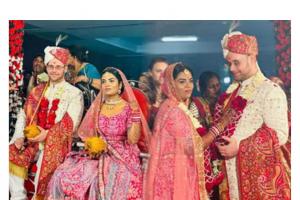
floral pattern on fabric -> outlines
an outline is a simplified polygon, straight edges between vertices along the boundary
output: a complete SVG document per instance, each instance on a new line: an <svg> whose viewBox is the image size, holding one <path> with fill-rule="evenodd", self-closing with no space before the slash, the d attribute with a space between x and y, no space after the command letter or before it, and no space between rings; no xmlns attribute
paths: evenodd
<svg viewBox="0 0 300 200"><path fill-rule="evenodd" d="M264 124L258 131L246 140L241 141L239 153L237 157L238 172L240 189L240 198L244 200L268 199L281 200L288 200L291 198L290 193L290 186L289 179L284 169L282 162L282 156L276 134L276 132L268 127Z"/></svg>
<svg viewBox="0 0 300 200"><path fill-rule="evenodd" d="M100 134L108 143L110 151L101 155L99 160L92 160L79 153L70 153L65 161L55 172L48 188L48 199L57 199L98 200L103 195L106 200L138 199L142 199L142 175L141 166L139 158L139 150L137 146L129 144L127 140L127 130L130 125L130 120L131 110L128 104L127 104L122 112L113 116L109 117L99 114L99 128L101 132Z"/></svg>

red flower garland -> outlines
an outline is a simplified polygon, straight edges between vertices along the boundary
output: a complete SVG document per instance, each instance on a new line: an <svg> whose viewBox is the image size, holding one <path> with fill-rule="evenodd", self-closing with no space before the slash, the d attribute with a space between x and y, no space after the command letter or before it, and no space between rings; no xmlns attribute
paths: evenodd
<svg viewBox="0 0 300 200"><path fill-rule="evenodd" d="M10 20L9 23L9 46L10 64L9 68L10 72L10 83L15 84L18 86L22 85L23 76L22 72L23 58L23 49L22 49L24 33L24 21L20 20Z"/></svg>
<svg viewBox="0 0 300 200"><path fill-rule="evenodd" d="M291 85L291 24L290 20L275 20L274 22L276 37L277 44L275 48L276 48L277 53L276 54L276 59L278 70L278 74L281 80L283 81L286 88L289 89Z"/></svg>
<svg viewBox="0 0 300 200"><path fill-rule="evenodd" d="M215 145L215 143L214 143L210 145L210 147L205 149L204 154L204 160L206 189L211 196L212 192L212 189L216 186L220 184L224 178L224 172L222 172L222 171L215 175L213 171L213 169L212 165L213 161L219 159L219 155ZM231 136L234 132L236 125L242 114L244 109L245 108L247 104L247 100L240 96L236 96L232 101L230 106L230 110L231 109L235 111L234 117L233 115L232 123L228 124L225 129L226 130L221 133L220 132L220 136ZM227 93L222 93L219 98L216 107L216 114L214 124L215 124L220 120L222 115L223 115L223 110L224 104L227 99L231 97L231 94ZM205 127L201 127L197 129L197 131L200 136L204 136L207 132L207 130ZM219 136L216 140L216 141L220 139Z"/></svg>
<svg viewBox="0 0 300 200"><path fill-rule="evenodd" d="M22 68L23 64L23 51L22 49L24 32L23 27L24 29L24 21L20 20L10 20L9 23L9 79L9 86L15 85L17 87L21 87L23 84L23 72ZM9 110L10 126L9 135L12 136L14 132L16 119L17 114L22 106L22 100L21 92L20 88L16 91L9 91Z"/></svg>
<svg viewBox="0 0 300 200"><path fill-rule="evenodd" d="M209 148L205 149L204 154L204 159L206 184L206 188L209 193L211 193L213 188L215 186L220 184L224 178L224 172L217 173L219 174L215 176L214 177L212 170L212 165L213 161L219 159L221 155L219 154L215 143L212 143ZM228 137L232 136L236 128L236 125L238 121L241 117L243 111L247 104L247 100L240 96L236 96L232 101L229 109L231 109L235 112L230 123L226 126L223 132L221 132L219 136L228 136ZM214 120L213 124L217 124L221 118L223 114L224 101L225 102L229 97L230 99L230 94L228 93L224 93L222 94L221 94L216 105L215 110ZM201 128L202 129L198 128L197 130L200 135L204 135L205 129ZM219 141L220 142L221 141L220 137L217 137L215 141L215 142Z"/></svg>
<svg viewBox="0 0 300 200"><path fill-rule="evenodd" d="M23 57L22 47L23 43L23 39L24 33L23 28L24 30L24 21L22 20L10 20L9 23L9 44L10 56L16 56L14 57L20 56L18 57Z"/></svg>
<svg viewBox="0 0 300 200"><path fill-rule="evenodd" d="M59 99L55 99L52 101L52 105L49 111L49 113L46 111L48 111L49 101L44 97L43 97L40 104L40 108L38 114L38 125L47 130L48 129L52 127L55 123L56 116L55 112L58 108L59 101L60 101Z"/></svg>
<svg viewBox="0 0 300 200"><path fill-rule="evenodd" d="M237 112L243 112L243 111L247 104L247 100L240 96L237 96L232 102L231 108L235 110Z"/></svg>
<svg viewBox="0 0 300 200"><path fill-rule="evenodd" d="M229 96L230 95L225 92L221 94L218 100L218 103L222 105L223 105L225 101Z"/></svg>
<svg viewBox="0 0 300 200"><path fill-rule="evenodd" d="M236 96L232 101L229 109L231 109L236 112L235 113L233 117L232 115L232 121L227 125L222 133L220 133L220 136L228 136L228 137L232 136L236 128L236 125L239 119L240 119L247 104L247 100L240 96ZM230 94L224 93L219 97L218 103L216 105L214 119L214 124L217 124L221 118L223 114L223 109L225 100L228 98L230 98Z"/></svg>
<svg viewBox="0 0 300 200"><path fill-rule="evenodd" d="M204 136L207 132L207 129L204 127L200 127L196 129L196 130L200 136Z"/></svg>

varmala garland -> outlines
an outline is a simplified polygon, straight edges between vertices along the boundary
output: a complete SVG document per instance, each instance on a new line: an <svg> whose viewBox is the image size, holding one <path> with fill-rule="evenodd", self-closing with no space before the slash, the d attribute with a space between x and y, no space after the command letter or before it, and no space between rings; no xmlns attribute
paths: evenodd
<svg viewBox="0 0 300 200"><path fill-rule="evenodd" d="M234 133L237 124L242 115L245 108L249 99L253 96L253 94L258 86L266 80L260 70L254 75L253 79L250 84L246 85L245 87L239 88L239 83L237 82L233 82L229 87L226 92L221 95L216 106L214 122L215 125L220 119L224 112L224 108L228 102L229 99L232 98L229 107L234 113L231 119L231 121L220 135L221 136L226 136L231 137ZM231 96L237 89L239 94L233 97L231 97Z"/></svg>
<svg viewBox="0 0 300 200"><path fill-rule="evenodd" d="M216 111L214 125L208 130L217 138L215 139L220 139L220 136L227 136L229 137L233 135L237 124L243 113L248 101L252 96L257 87L266 79L259 70L249 85L247 85L244 87L240 88L240 83L236 82L232 83L229 87L226 92L221 95L218 102L216 106ZM221 183L224 177L224 173L220 171L220 161L213 151L211 152L208 148L204 150L205 158L205 163L206 187L209 193L211 192L213 187ZM181 103L177 106L181 109L188 115L191 120L193 125L199 134L202 135L206 134L208 132L199 122L184 103ZM224 108L229 104L227 111L231 110L233 113L230 123L225 127L224 131L220 130L220 129L217 125L219 122L225 111ZM213 148L215 144L213 142L212 146ZM240 95L236 95L238 91ZM228 104L229 98L231 102Z"/></svg>

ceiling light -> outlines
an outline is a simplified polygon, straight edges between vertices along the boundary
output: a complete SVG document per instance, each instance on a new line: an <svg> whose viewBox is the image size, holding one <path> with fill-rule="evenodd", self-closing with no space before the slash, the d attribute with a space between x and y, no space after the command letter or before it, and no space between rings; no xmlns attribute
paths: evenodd
<svg viewBox="0 0 300 200"><path fill-rule="evenodd" d="M198 40L198 37L194 36L164 36L166 37L162 37L161 40L163 42L193 42Z"/></svg>

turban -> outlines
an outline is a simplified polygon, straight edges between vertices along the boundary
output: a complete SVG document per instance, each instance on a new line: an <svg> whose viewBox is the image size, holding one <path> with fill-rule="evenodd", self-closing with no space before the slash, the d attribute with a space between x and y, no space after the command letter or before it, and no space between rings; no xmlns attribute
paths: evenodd
<svg viewBox="0 0 300 200"><path fill-rule="evenodd" d="M45 65L47 65L49 61L55 58L62 62L65 66L67 64L69 56L69 50L60 47L54 46L47 46L44 51L45 55L44 61Z"/></svg>
<svg viewBox="0 0 300 200"><path fill-rule="evenodd" d="M240 32L233 32L229 34L227 34L225 35L222 40L221 43L223 50L224 59L227 56L229 51L233 53L249 55L258 55L258 46L257 42L256 37L244 34Z"/></svg>

